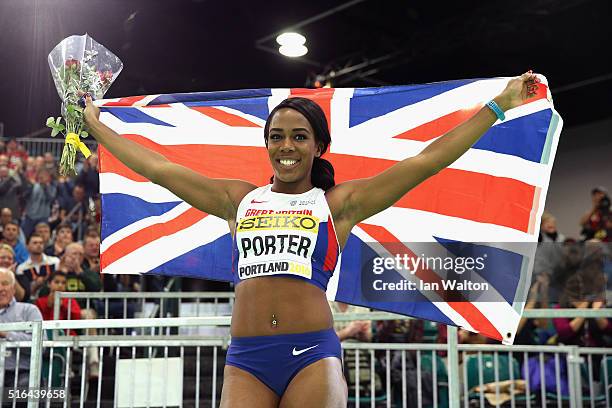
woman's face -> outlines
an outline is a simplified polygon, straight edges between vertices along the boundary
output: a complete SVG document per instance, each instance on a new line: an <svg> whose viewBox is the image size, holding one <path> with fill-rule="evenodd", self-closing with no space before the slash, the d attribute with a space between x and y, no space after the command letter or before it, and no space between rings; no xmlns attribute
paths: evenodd
<svg viewBox="0 0 612 408"><path fill-rule="evenodd" d="M320 156L321 149L316 141L314 132L308 120L300 113L293 109L286 108L278 110L271 120L267 138L268 142L268 153L274 172L275 181L286 183L304 183L311 187L310 175L314 158Z"/></svg>
<svg viewBox="0 0 612 408"><path fill-rule="evenodd" d="M14 261L14 257L13 257L12 253L5 249L0 249L0 267L9 268L13 265Z"/></svg>
<svg viewBox="0 0 612 408"><path fill-rule="evenodd" d="M64 243L68 243L72 242L72 233L70 229L66 228L61 228L57 233L57 240Z"/></svg>
<svg viewBox="0 0 612 408"><path fill-rule="evenodd" d="M49 226L45 225L41 225L35 229L36 233L38 233L43 239L44 244L46 245L49 240L51 235L50 228Z"/></svg>

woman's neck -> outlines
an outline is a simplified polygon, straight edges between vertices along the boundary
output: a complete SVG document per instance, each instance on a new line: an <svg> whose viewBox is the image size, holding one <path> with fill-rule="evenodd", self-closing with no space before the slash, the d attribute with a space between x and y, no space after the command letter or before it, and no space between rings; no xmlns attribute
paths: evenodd
<svg viewBox="0 0 612 408"><path fill-rule="evenodd" d="M288 194L300 194L309 191L314 188L313 184L309 181L303 181L291 183L286 183L281 181L277 181L275 178L271 188L273 192Z"/></svg>

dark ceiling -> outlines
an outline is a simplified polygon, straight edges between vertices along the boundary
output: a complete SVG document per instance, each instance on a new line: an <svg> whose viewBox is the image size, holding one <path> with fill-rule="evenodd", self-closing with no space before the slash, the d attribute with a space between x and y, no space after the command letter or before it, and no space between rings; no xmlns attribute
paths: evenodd
<svg viewBox="0 0 612 408"><path fill-rule="evenodd" d="M65 37L86 32L120 57L124 64L124 70L106 96L113 97L132 95L248 88L309 86L317 76L329 77L334 73L333 86L342 87L421 83L466 78L517 75L530 68L547 75L557 107L568 127L612 116L609 101L612 90L612 68L608 60L612 26L610 0L401 1L397 0L308 1L118 0L0 0L0 121L5 123L5 136L47 135L37 131L43 127L45 118L59 112L59 103L46 60L48 52ZM276 46L272 34L296 24L304 24L297 30L307 36L307 60L291 60L269 51Z"/></svg>

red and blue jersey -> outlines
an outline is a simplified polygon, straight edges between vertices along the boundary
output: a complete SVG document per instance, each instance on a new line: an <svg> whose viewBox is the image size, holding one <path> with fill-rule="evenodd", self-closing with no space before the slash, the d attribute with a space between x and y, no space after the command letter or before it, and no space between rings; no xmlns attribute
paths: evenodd
<svg viewBox="0 0 612 408"><path fill-rule="evenodd" d="M272 191L270 184L256 189L245 196L239 205L232 254L234 283L262 276L282 276L305 280L325 291L329 280L335 269L339 253L339 246L330 211L323 190L317 187L301 194L285 194Z"/></svg>

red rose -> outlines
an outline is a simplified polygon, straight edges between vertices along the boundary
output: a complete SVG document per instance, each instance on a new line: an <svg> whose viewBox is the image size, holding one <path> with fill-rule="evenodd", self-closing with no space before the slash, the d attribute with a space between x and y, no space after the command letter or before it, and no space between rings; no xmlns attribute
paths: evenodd
<svg viewBox="0 0 612 408"><path fill-rule="evenodd" d="M98 74L100 78L100 80L103 84L107 84L110 83L113 77L113 75L112 71L106 70L108 71L98 71Z"/></svg>
<svg viewBox="0 0 612 408"><path fill-rule="evenodd" d="M66 68L70 68L74 67L76 69L80 68L79 67L80 63L78 60L74 59L68 59L70 60L66 60L65 63Z"/></svg>

